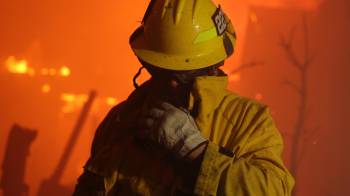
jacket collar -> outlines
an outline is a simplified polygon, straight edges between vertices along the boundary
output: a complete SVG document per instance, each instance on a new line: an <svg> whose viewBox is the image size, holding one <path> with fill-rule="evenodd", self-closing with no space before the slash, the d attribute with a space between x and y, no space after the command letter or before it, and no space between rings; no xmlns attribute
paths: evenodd
<svg viewBox="0 0 350 196"><path fill-rule="evenodd" d="M218 107L222 100L228 93L227 89L228 81L228 76L202 76L196 78L194 83L193 88L190 94L189 107L188 109L198 115L193 115L196 119L197 123L202 123L207 120L207 117Z"/></svg>

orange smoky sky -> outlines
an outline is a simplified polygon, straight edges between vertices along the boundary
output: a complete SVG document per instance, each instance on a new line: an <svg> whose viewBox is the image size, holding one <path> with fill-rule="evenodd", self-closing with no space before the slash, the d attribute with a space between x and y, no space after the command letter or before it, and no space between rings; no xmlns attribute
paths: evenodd
<svg viewBox="0 0 350 196"><path fill-rule="evenodd" d="M93 89L97 91L97 96L82 131L77 141L59 183L71 190L89 155L89 150L95 129L111 107L125 99L134 88L132 80L140 65L130 48L128 41L131 34L140 24L149 1L140 0L126 1L104 1L90 0L86 1L52 0L43 1L35 0L1 0L0 6L0 163L6 153L6 146L11 126L16 123L28 128L37 130L38 134L31 146L26 166L25 181L29 186L29 195L36 195L42 181L50 177L62 154L82 107L88 98L89 91ZM283 130L291 130L296 114L297 96L279 84L285 77L299 78L295 70L286 68L288 64L279 47L277 37L281 34L288 34L292 26L297 26L303 13L307 13L313 25L311 30L314 49L319 52L319 71L312 74L311 93L317 98L312 107L316 107L313 113L318 113L317 107L320 101L324 106L331 102L336 102L333 97L346 97L349 93L332 87L339 87L347 82L343 74L349 70L345 68L334 69L324 63L333 58L339 59L338 64L343 65L350 54L344 43L350 44L349 38L340 42L334 34L335 31L339 38L346 35L350 9L346 10L343 0L330 1L324 0L216 0L231 19L237 32L238 40L234 56L227 60L224 69L228 73L243 64L253 61L263 61L265 65L240 73L230 74L230 88L244 95L271 105L272 113ZM343 129L340 124L348 113L342 113L341 118L333 117L338 124L337 130ZM317 193L317 186L327 184L321 180L315 180L313 193ZM342 106L332 107L327 105L327 112L335 110L342 110ZM296 38L296 47L300 46L303 36L298 34ZM147 73L142 73L138 83L149 79ZM329 44L334 52L325 51L322 43ZM324 18L328 25L323 25L317 18ZM328 82L342 77L344 82ZM338 53L338 40L344 53ZM322 115L319 121L324 121L328 115ZM318 154L314 160L322 160ZM317 154L315 146L310 148ZM334 143L340 139L333 137ZM325 35L333 39L324 39ZM333 25L331 29L324 26ZM1 168L0 176L4 173ZM316 169L312 174L316 176ZM342 10L337 13L333 10ZM323 125L328 128L333 126ZM338 157L338 162L343 160Z"/></svg>

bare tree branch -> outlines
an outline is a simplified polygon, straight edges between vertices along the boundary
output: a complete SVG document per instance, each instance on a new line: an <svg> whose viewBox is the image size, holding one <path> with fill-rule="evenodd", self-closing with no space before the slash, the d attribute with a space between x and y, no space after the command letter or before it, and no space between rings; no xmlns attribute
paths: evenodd
<svg viewBox="0 0 350 196"><path fill-rule="evenodd" d="M314 54L316 53L310 54L310 50L309 43L310 43L309 38L309 31L307 23L307 17L305 12L303 15L303 22L304 40L304 60L303 65L304 69L308 69L313 61L316 55Z"/></svg>
<svg viewBox="0 0 350 196"><path fill-rule="evenodd" d="M293 29L290 31L289 38L287 39L283 36L280 37L280 45L283 49L285 53L286 54L288 59L292 64L292 66L296 67L298 70L302 70L302 65L300 61L298 59L295 53L292 48L292 42L294 38L294 29Z"/></svg>
<svg viewBox="0 0 350 196"><path fill-rule="evenodd" d="M249 63L243 64L241 65L230 72L230 75L236 74L244 70L259 66L264 65L264 63L262 62L256 62L254 61Z"/></svg>
<svg viewBox="0 0 350 196"><path fill-rule="evenodd" d="M308 36L309 32L307 22L305 11L302 17L303 30L304 36L304 60L303 64L305 69L306 68L305 65L306 67L308 63L307 62L309 59L309 34Z"/></svg>
<svg viewBox="0 0 350 196"><path fill-rule="evenodd" d="M298 58L295 51L293 49L293 42L295 35L295 26L290 30L288 38L284 36L280 36L280 45L286 55L287 59L293 67L297 68L298 71L301 77L300 81L300 85L287 79L284 82L284 84L289 86L297 92L299 99L299 104L298 108L296 121L293 130L293 134L291 139L292 144L291 161L291 172L297 177L300 162L303 158L307 148L305 146L313 135L317 133L318 129L313 131L311 136L306 136L306 132L305 125L308 118L309 113L307 108L308 96L307 92L308 82L308 74L309 68L314 59L315 55L310 55L309 42L309 32L306 18L306 14L303 14L302 19L302 32L304 36L303 44L304 50L304 54L302 59ZM293 195L297 194L296 190L294 190Z"/></svg>
<svg viewBox="0 0 350 196"><path fill-rule="evenodd" d="M295 83L287 79L287 80L284 81L284 84L290 87L294 90L300 95L301 95L302 91L301 93L301 88Z"/></svg>
<svg viewBox="0 0 350 196"><path fill-rule="evenodd" d="M309 68L309 67L312 63L314 60L316 56L316 53L312 53L314 54L309 55L305 61L304 64L305 69Z"/></svg>

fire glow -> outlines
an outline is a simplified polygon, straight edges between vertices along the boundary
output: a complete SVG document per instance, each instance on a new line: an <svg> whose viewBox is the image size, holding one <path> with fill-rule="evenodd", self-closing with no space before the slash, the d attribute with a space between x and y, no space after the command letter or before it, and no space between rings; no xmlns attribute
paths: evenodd
<svg viewBox="0 0 350 196"><path fill-rule="evenodd" d="M9 56L5 62L5 65L7 69L10 73L17 74L23 74L34 75L35 73L35 71L31 68L28 66L28 62L27 61L23 59L19 60L14 57L15 56Z"/></svg>
<svg viewBox="0 0 350 196"><path fill-rule="evenodd" d="M64 103L62 110L63 113L71 113L80 110L88 99L88 94L82 94L66 93L62 93L61 96L61 101L65 102ZM113 106L117 104L118 104L118 102L117 98L108 96L110 97L102 97L97 99L97 103L98 102L105 104L109 106Z"/></svg>
<svg viewBox="0 0 350 196"><path fill-rule="evenodd" d="M268 7L290 8L291 7L297 8L305 10L315 10L321 4L323 0L271 0L267 1L257 0L248 0L248 3L251 5L260 6L262 5Z"/></svg>
<svg viewBox="0 0 350 196"><path fill-rule="evenodd" d="M71 71L69 67L65 66L60 67L59 69L51 68L41 68L40 71L36 71L33 67L30 67L28 61L25 59L20 59L20 60L13 56L11 56L6 59L5 64L6 67L8 72L14 74L26 75L33 76L37 73L38 73L42 76L53 76L68 77L71 75Z"/></svg>
<svg viewBox="0 0 350 196"><path fill-rule="evenodd" d="M241 75L239 74L233 74L229 75L229 81L232 82L239 82L241 79Z"/></svg>
<svg viewBox="0 0 350 196"><path fill-rule="evenodd" d="M64 103L62 110L63 113L69 113L73 112L82 107L85 102L87 101L88 95L86 94L76 94L68 93L64 93L62 94L61 95L61 99Z"/></svg>

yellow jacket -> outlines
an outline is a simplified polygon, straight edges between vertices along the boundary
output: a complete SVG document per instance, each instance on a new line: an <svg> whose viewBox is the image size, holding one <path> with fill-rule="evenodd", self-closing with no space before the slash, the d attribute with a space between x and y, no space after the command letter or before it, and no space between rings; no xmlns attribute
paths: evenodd
<svg viewBox="0 0 350 196"><path fill-rule="evenodd" d="M190 97L189 109L197 108L198 113L195 118L196 123L204 136L210 140L199 169L194 186L193 195L223 195L246 196L290 196L294 184L294 180L284 165L281 156L283 149L283 141L270 115L267 107L249 99L241 97L236 94L227 91L227 76L206 76L196 78ZM155 92L150 91L146 84L131 94L128 99L111 110L97 130L93 143L91 156L85 166L85 170L104 177L104 195L179 195L185 175L173 167L176 161L172 159L165 153L157 148L142 145L135 137L134 123L140 110L146 106ZM191 173L190 170L183 173Z"/></svg>

